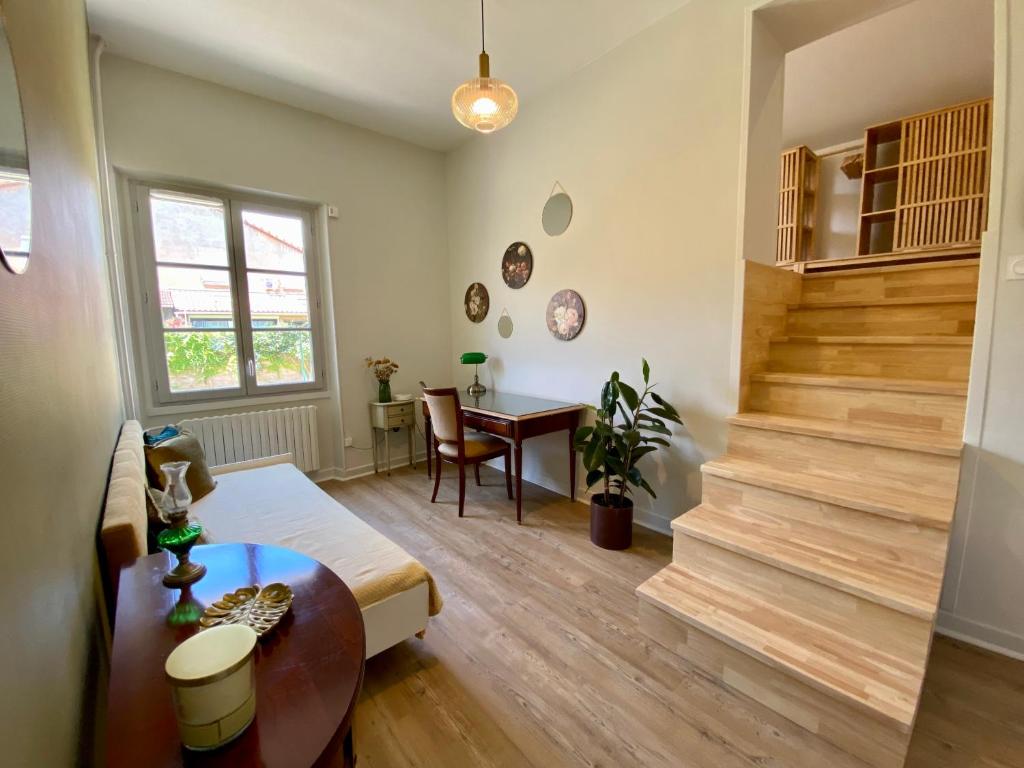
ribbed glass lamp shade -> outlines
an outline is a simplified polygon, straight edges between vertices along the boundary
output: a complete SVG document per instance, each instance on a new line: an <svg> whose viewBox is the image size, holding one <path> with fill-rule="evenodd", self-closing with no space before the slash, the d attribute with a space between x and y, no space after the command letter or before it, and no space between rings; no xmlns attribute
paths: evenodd
<svg viewBox="0 0 1024 768"><path fill-rule="evenodd" d="M515 118L518 108L518 99L514 90L501 80L489 77L489 64L486 53L482 53L480 59L481 76L467 81L458 87L452 95L452 112L456 119L464 126L482 133L490 133L505 127Z"/></svg>

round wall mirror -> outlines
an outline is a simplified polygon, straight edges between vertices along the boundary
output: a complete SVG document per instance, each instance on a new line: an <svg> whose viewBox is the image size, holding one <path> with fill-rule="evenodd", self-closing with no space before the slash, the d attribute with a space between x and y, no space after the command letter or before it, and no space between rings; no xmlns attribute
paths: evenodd
<svg viewBox="0 0 1024 768"><path fill-rule="evenodd" d="M560 192L550 197L544 207L542 215L542 225L545 232L550 236L559 236L566 231L572 219L573 207L571 198L564 192Z"/></svg>
<svg viewBox="0 0 1024 768"><path fill-rule="evenodd" d="M31 190L26 142L19 94L13 61L5 30L0 25L0 258L7 269L16 274L23 274L28 267L31 247Z"/></svg>

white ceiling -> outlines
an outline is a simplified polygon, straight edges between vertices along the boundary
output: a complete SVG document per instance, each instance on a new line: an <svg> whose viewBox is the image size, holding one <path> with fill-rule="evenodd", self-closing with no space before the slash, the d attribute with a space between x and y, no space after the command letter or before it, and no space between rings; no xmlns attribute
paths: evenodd
<svg viewBox="0 0 1024 768"><path fill-rule="evenodd" d="M448 150L465 140L471 133L454 121L449 108L451 92L461 81L475 76L480 43L478 0L86 0L91 29L105 40L111 52L323 114L433 149ZM493 75L510 83L519 93L521 110L529 108L530 99L677 9L689 0L486 0L487 45Z"/></svg>

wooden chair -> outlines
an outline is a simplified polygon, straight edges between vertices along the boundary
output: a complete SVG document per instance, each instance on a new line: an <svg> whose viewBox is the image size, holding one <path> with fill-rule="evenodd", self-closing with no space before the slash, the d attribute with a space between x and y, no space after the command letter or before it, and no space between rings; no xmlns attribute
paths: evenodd
<svg viewBox="0 0 1024 768"><path fill-rule="evenodd" d="M459 474L459 516L463 517L465 492L465 468L468 463L474 465L476 484L481 486L479 468L481 463L500 456L504 456L506 485L509 499L513 499L511 465L511 445L497 437L480 433L465 434L463 416L457 389L453 388L424 388L423 393L429 410L433 430L435 455L437 459L435 481L431 502L435 503L439 488L443 461L457 465Z"/></svg>

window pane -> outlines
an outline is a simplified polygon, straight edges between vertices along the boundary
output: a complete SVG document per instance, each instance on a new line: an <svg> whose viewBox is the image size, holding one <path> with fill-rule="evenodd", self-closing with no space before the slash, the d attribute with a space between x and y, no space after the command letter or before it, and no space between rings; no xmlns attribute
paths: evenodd
<svg viewBox="0 0 1024 768"><path fill-rule="evenodd" d="M227 270L157 266L161 317L164 328L233 328L233 309L230 274Z"/></svg>
<svg viewBox="0 0 1024 768"><path fill-rule="evenodd" d="M227 266L229 262L227 249L224 204L219 200L162 191L151 191L150 204L156 261L217 266Z"/></svg>
<svg viewBox="0 0 1024 768"><path fill-rule="evenodd" d="M303 217L280 215L243 211L242 217L246 263L249 268L298 272L305 272Z"/></svg>
<svg viewBox="0 0 1024 768"><path fill-rule="evenodd" d="M3 249L8 262L16 269L26 266L31 244L31 189L28 175L22 172L2 169L0 173L0 245Z"/></svg>
<svg viewBox="0 0 1024 768"><path fill-rule="evenodd" d="M308 295L305 276L249 272L248 277L250 310L253 328L269 327L288 328L297 327L310 328Z"/></svg>
<svg viewBox="0 0 1024 768"><path fill-rule="evenodd" d="M164 332L165 353L171 391L176 393L239 387L237 343L234 332Z"/></svg>
<svg viewBox="0 0 1024 768"><path fill-rule="evenodd" d="M256 374L257 384L261 386L295 383L311 382L315 379L311 331L254 331L253 340L256 362Z"/></svg>

